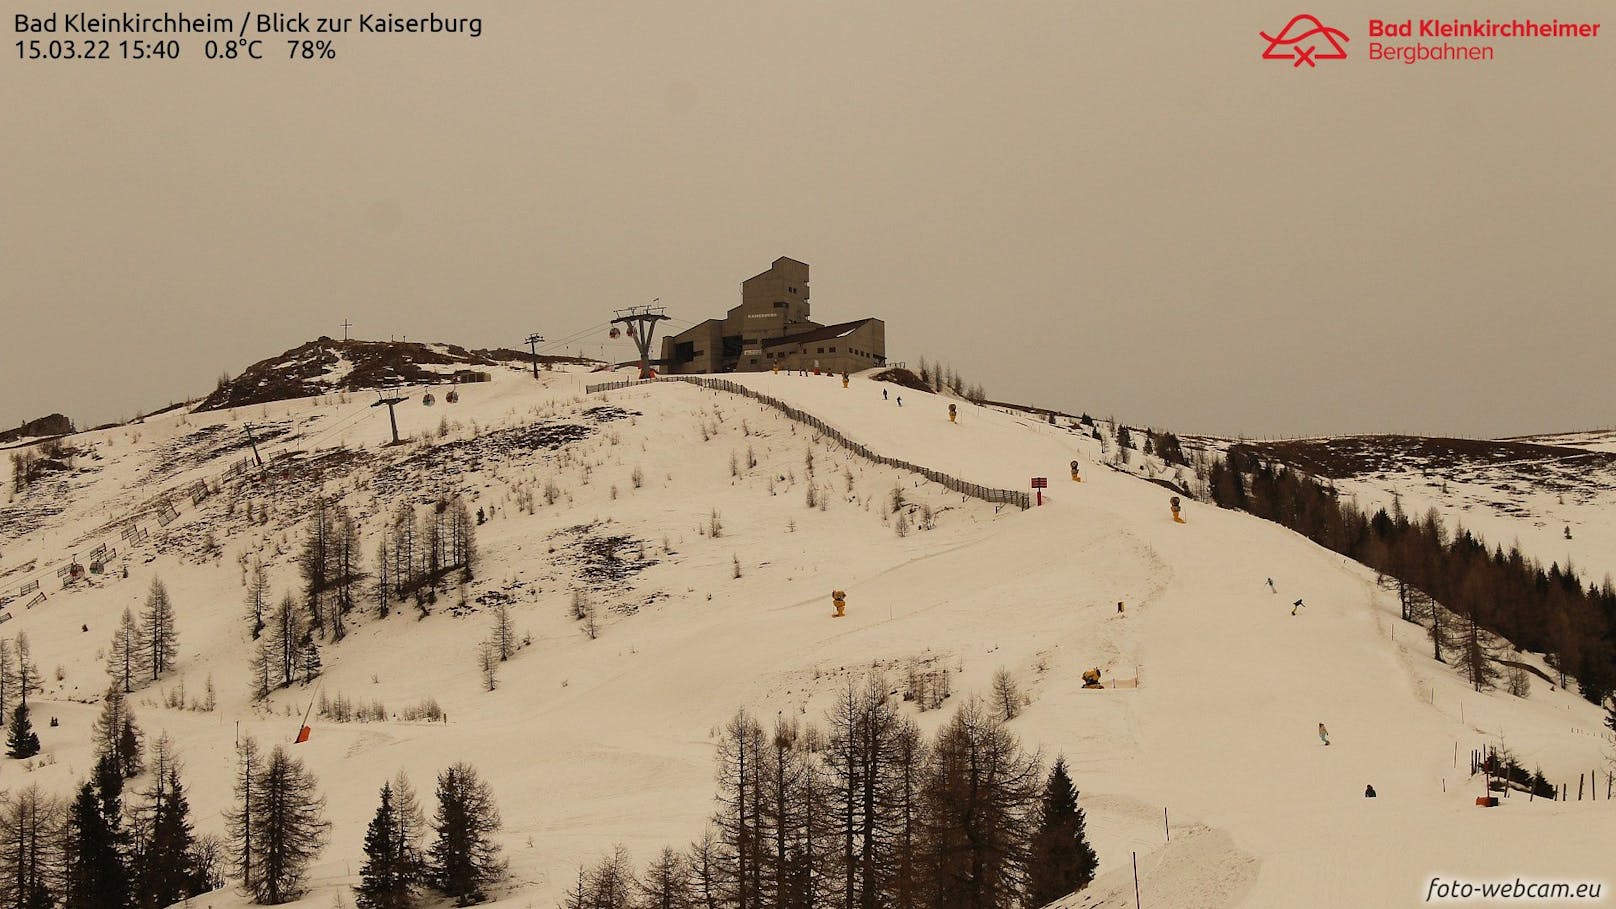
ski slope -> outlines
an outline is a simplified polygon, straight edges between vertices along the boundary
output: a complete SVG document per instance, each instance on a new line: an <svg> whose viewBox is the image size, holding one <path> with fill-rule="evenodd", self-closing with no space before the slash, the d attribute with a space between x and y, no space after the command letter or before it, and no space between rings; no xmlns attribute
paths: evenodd
<svg viewBox="0 0 1616 909"><path fill-rule="evenodd" d="M200 832L221 830L236 731L288 743L315 691L293 687L258 709L248 701L244 559L265 558L276 592L293 589L301 515L313 493L339 498L366 522L365 546L396 502L461 491L489 511L477 578L419 619L407 605L386 619L356 618L345 641L324 647L324 692L384 702L392 715L429 696L443 706L448 722L315 723L311 741L295 747L319 779L334 829L303 904L327 907L357 878L363 833L381 783L402 767L428 797L435 772L456 759L474 762L498 796L512 876L500 903L553 906L579 866L622 842L640 859L698 837L712 806L716 729L739 708L818 719L840 686L876 667L898 677L910 664L949 668L955 697L917 720L929 731L1003 667L1015 674L1032 701L1011 726L1028 747L1069 760L1103 876L1070 906L1132 906L1135 855L1143 905L1185 907L1397 906L1423 904L1429 879L1607 881L1616 810L1607 800L1474 807L1482 782L1467 777L1469 750L1502 743L1557 783L1609 765L1595 707L1535 680L1530 699L1476 692L1427 655L1419 629L1402 624L1367 572L1275 525L1190 502L1183 526L1171 522L1166 489L1097 464L1098 441L1027 416L958 402L959 422L948 422L947 400L892 386L854 378L751 374L730 377L814 414L874 450L990 486L1024 489L1033 475L1051 479L1044 507L1021 512L967 499L908 474L860 461L773 410L740 396L669 382L585 395L602 374L509 371L461 389L460 404L398 407L403 446L387 448L387 413L360 392L207 414L174 414L73 439L92 453L48 491L9 503L35 516L28 533L0 537L0 594L37 575L50 600L0 627L29 634L48 687L34 714L50 762L2 762L0 787L33 782L64 794L90 767L89 726L106 679L99 660L117 616L160 575L176 602L181 672L133 698L149 736L166 729L180 744ZM120 530L161 492L219 476L244 455L232 440L247 422L277 429L263 453L298 452L300 472L265 486L228 479L224 491L185 508L145 544L125 549L129 568L60 590L56 568ZM509 595L518 629L532 638L485 692L472 655L489 630L485 602ZM580 425L588 435L557 448L510 449L476 462L434 460L433 450L548 424ZM591 541L614 535L639 569L616 581L588 580ZM934 514L935 528L898 534L887 507L893 487ZM211 675L220 697L214 713L165 709L160 694L179 683L198 696ZM569 614L574 589L601 607L603 631L591 641ZM1079 674L1091 665L1139 687L1083 691ZM266 525L241 519L245 501L272 506ZM830 619L830 589L847 590L848 617ZM1083 484L1066 477L1072 458L1083 462ZM215 893L207 906L235 905L240 896ZM609 419L588 414L602 405L628 412ZM810 483L827 504L806 506Z"/></svg>

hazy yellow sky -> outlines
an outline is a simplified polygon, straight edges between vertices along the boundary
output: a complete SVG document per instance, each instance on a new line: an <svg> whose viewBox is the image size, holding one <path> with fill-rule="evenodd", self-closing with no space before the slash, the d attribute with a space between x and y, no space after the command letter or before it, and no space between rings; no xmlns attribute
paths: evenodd
<svg viewBox="0 0 1616 909"><path fill-rule="evenodd" d="M1496 435L1615 425L1611 346L1616 314L1616 5L1600 2L1331 5L1054 2L459 2L438 12L483 17L483 37L338 35L336 61L289 64L277 39L262 63L208 63L193 36L181 61L18 61L13 14L90 9L240 14L241 2L80 6L21 0L5 13L0 102L0 427L54 410L97 423L209 390L215 377L354 321L356 335L515 346L533 330L556 338L604 321L609 310L656 298L692 322L737 304L739 282L782 254L812 263L815 319L885 318L890 358L944 357L994 395L1196 432L1289 434L1384 431ZM1596 40L1499 40L1491 63L1370 63L1368 18L1509 16L1606 22ZM1350 35L1349 59L1300 68L1262 59L1260 38L1305 11ZM421 2L296 0L283 8L327 15L433 10Z"/></svg>

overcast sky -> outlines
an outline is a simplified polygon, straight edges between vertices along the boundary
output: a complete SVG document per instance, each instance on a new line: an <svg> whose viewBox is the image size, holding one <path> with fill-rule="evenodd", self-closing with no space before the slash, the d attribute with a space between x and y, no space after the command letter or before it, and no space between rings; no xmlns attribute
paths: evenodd
<svg viewBox="0 0 1616 909"><path fill-rule="evenodd" d="M276 40L263 63L207 63L194 36L180 62L18 62L7 10L0 93L0 427L58 409L87 425L210 391L215 377L353 322L355 335L517 346L533 330L557 339L605 321L611 309L660 298L673 315L696 322L739 303L738 283L783 254L811 263L815 320L886 319L890 359L943 358L997 397L1108 415L1194 433L1302 434L1386 431L1496 436L1616 425L1611 359L1616 303L1616 6L1592 1L1530 4L1538 16L1604 21L1597 40L1499 40L1494 62L1402 64L1368 61L1368 17L1507 16L1529 8L1513 2L1311 6L1308 10L1351 36L1350 58L1298 69L1258 56L1298 7L1278 3L922 2L908 0L553 2L446 2L444 8L484 16L483 38L338 36L336 62L289 64ZM304 1L307 13L430 10L410 0L357 4ZM239 14L239 2L185 5L186 10ZM601 353L603 329L568 350ZM21 0L15 12L78 8ZM106 9L163 10L146 0Z"/></svg>

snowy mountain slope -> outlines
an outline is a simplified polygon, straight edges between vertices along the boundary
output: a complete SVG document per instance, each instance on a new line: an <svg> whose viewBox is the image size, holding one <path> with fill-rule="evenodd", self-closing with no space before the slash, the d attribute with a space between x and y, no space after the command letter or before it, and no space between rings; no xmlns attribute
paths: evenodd
<svg viewBox="0 0 1616 909"><path fill-rule="evenodd" d="M312 741L297 747L321 781L334 831L305 904L326 906L357 871L360 841L382 780L404 766L422 789L451 760L473 760L499 797L514 880L501 901L552 905L576 866L622 841L638 856L697 837L711 808L714 730L739 707L818 718L839 686L876 665L900 676L910 664L951 669L955 698L918 719L929 730L1003 666L1018 675L1033 701L1012 727L1028 745L1070 760L1106 876L1074 905L1123 905L1132 884L1130 853L1138 853L1145 902L1176 906L1415 905L1429 877L1598 879L1616 817L1608 802L1473 807L1481 782L1465 778L1469 749L1502 741L1557 782L1603 765L1594 707L1564 692L1477 695L1426 653L1364 571L1272 524L1191 503L1186 526L1171 523L1164 488L1095 466L1098 442L1028 416L963 405L953 425L941 400L916 394L900 408L868 380L752 375L735 378L811 412L876 450L988 485L1023 488L1031 475L1051 478L1046 506L1023 513L966 499L907 474L861 462L774 411L741 397L668 382L585 396L585 373L494 371L493 381L462 387L460 404L398 408L407 446L386 447L386 413L363 394L161 418L76 439L89 452L27 533L0 532L4 594L25 577L42 576L48 604L14 612L3 632L28 631L48 680L39 732L54 763L30 769L6 760L0 779L27 779L63 792L88 769L90 702L105 683L99 657L117 615L161 575L175 598L181 635L181 673L136 697L140 722L180 741L195 806L223 806L236 725L266 741L289 741L314 690L280 691L264 713L247 701L244 558L265 557L277 591L293 589L301 518L315 493L337 497L366 521L368 553L381 517L400 501L464 492L493 515L478 531L484 558L475 581L443 597L424 620L406 606L385 619L357 618L347 639L325 647L324 693L384 702L391 715L430 696L446 709L448 722L316 723ZM263 447L270 481L234 479L162 528L151 515L159 494L225 475L248 422L278 431ZM501 669L497 691L483 692L472 651L489 630L485 605L503 594L532 643ZM61 591L55 570L138 516L151 539L129 548L129 576L99 575ZM935 529L898 534L887 506L893 487L934 512ZM210 675L220 695L213 714L159 707L179 680L196 696ZM602 608L605 630L590 641L569 614L574 588ZM1078 675L1092 665L1140 687L1084 691ZM830 619L830 588L848 590L848 617ZM806 507L809 450L822 509ZM1085 483L1065 478L1070 459L1083 460ZM215 813L198 810L201 829L221 829ZM1336 736L1328 749L1313 734L1320 721ZM43 508L31 492L6 507ZM1163 847L1163 807L1174 839Z"/></svg>
<svg viewBox="0 0 1616 909"><path fill-rule="evenodd" d="M1544 564L1575 565L1594 584L1616 572L1616 524L1608 517L1616 501L1616 448L1608 431L1492 441L1382 436L1249 444L1259 451L1314 474L1332 479L1337 489L1356 500L1363 509L1390 508L1396 497L1407 514L1421 515L1434 507L1450 527L1462 526L1482 536L1491 545L1514 546Z"/></svg>

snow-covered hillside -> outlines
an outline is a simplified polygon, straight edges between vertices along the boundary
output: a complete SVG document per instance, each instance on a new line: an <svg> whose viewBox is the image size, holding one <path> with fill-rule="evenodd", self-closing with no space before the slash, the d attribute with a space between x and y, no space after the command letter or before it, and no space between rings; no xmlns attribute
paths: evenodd
<svg viewBox="0 0 1616 909"><path fill-rule="evenodd" d="M263 711L249 700L246 580L253 559L264 560L277 592L296 588L294 557L314 497L338 498L362 521L366 554L397 503L461 494L487 513L476 579L440 597L429 616L358 617L344 641L326 644L320 691L401 713L430 697L447 712L447 722L315 723L299 752L319 779L334 827L303 905L328 906L357 879L364 828L381 784L402 767L425 792L438 770L457 759L475 763L498 796L512 876L500 903L553 906L579 866L621 842L639 858L698 837L712 809L716 730L738 708L819 718L845 682L880 668L897 680L911 668L948 671L954 697L916 718L928 731L1007 668L1031 697L1011 729L1048 759L1065 755L1080 791L1103 876L1070 906L1133 906L1135 854L1143 905L1183 907L1407 906L1423 903L1430 879L1607 881L1616 802L1508 799L1496 810L1475 807L1483 782L1467 775L1470 749L1502 745L1558 783L1611 766L1595 707L1535 680L1531 698L1475 693L1448 667L1434 662L1368 572L1276 525L1192 502L1175 525L1162 487L1100 466L1097 440L1029 416L963 403L950 424L946 400L868 380L759 374L731 378L813 414L874 451L988 486L1024 489L1033 475L1051 480L1042 508L996 507L860 458L749 398L669 381L586 395L599 373L494 368L491 381L459 386L459 403L423 406L419 391L396 412L406 445L389 446L388 411L363 392L184 414L72 437L72 469L13 496L0 523L0 596L12 596L2 633L28 632L46 680L37 723L49 760L0 763L0 787L33 782L63 794L90 770L90 725L107 682L101 659L117 617L161 577L176 603L181 669L133 698L140 723L179 741L200 829L221 830L235 736L290 743L316 689L283 689ZM530 639L487 692L473 657L501 600ZM57 573L102 545L118 550L104 571L65 588ZM164 708L164 691L202 692L211 677L219 698L214 712ZM592 640L571 614L577 590L599 609L603 626ZM1090 666L1138 685L1085 691L1080 676ZM831 589L847 591L847 618L831 619ZM21 589L36 579L48 599L29 609ZM1586 512L1587 534L1616 534ZM247 425L268 467L253 466ZM205 901L216 909L242 899L223 893ZM1084 483L1067 478L1072 459L1082 462Z"/></svg>
<svg viewBox="0 0 1616 909"><path fill-rule="evenodd" d="M1485 539L1490 545L1519 546L1522 552L1545 565L1574 566L1587 582L1597 583L1616 573L1616 522L1609 517L1616 502L1616 448L1611 431L1599 431L1494 441L1388 436L1351 437L1252 444L1259 450L1316 475L1330 478L1337 489L1368 511L1392 507L1394 497L1406 513L1419 516L1434 508L1449 527L1463 527Z"/></svg>

